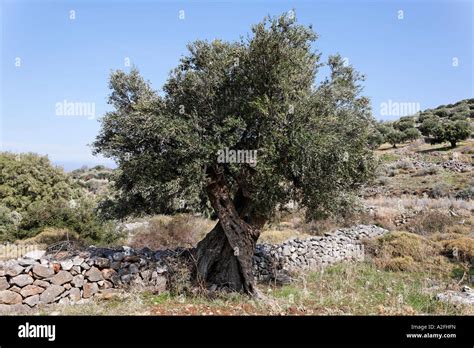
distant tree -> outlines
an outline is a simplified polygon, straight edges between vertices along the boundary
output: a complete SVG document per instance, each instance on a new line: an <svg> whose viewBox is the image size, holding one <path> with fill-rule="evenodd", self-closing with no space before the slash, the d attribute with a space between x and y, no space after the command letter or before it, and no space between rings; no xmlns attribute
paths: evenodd
<svg viewBox="0 0 474 348"><path fill-rule="evenodd" d="M423 135L428 137L432 135L433 135L434 129L439 126L441 121L440 121L439 117L435 116L431 116L424 119L422 123L419 127L419 129Z"/></svg>
<svg viewBox="0 0 474 348"><path fill-rule="evenodd" d="M399 120L393 123L393 128L403 132L407 129L416 127L415 126L415 121L414 117L403 117Z"/></svg>
<svg viewBox="0 0 474 348"><path fill-rule="evenodd" d="M421 136L421 134L419 130L413 127L409 128L408 128L403 131L405 141L413 141L419 139Z"/></svg>
<svg viewBox="0 0 474 348"><path fill-rule="evenodd" d="M438 143L449 142L452 148L456 147L458 141L467 139L471 134L471 128L469 122L464 120L455 121L447 120L437 125L433 130L433 136L432 143Z"/></svg>
<svg viewBox="0 0 474 348"><path fill-rule="evenodd" d="M396 144L402 143L404 141L404 137L405 137L404 133L396 129L392 129L385 137L386 141L392 145L394 149L395 147L396 149Z"/></svg>
<svg viewBox="0 0 474 348"><path fill-rule="evenodd" d="M337 213L356 190L373 175L374 164L372 152L367 147L369 130L373 120L368 99L360 94L362 77L339 56L330 56L328 63L330 74L321 84L315 87L315 76L320 65L319 56L310 49L317 36L310 27L298 25L293 16L268 18L252 27L252 35L238 42L196 41L188 46L189 51L165 83L163 96L155 92L136 70L126 73L119 71L112 73L110 83L112 91L109 101L115 109L103 117L101 131L94 144L96 152L115 159L118 164L115 181L118 194L116 201L120 208L114 212L124 215L172 211L176 201L200 202L203 197L213 208L219 221L194 250L197 278L211 284L255 294L252 263L256 244L263 226L279 207L292 200L306 208L308 219ZM256 161L219 160L223 149L256 152Z"/></svg>
<svg viewBox="0 0 474 348"><path fill-rule="evenodd" d="M386 136L393 128L392 126L383 122L381 122L377 124L376 129L382 136Z"/></svg>
<svg viewBox="0 0 474 348"><path fill-rule="evenodd" d="M381 132L376 128L373 128L369 134L368 137L368 144L371 149L376 149L381 145L384 143L385 139Z"/></svg>

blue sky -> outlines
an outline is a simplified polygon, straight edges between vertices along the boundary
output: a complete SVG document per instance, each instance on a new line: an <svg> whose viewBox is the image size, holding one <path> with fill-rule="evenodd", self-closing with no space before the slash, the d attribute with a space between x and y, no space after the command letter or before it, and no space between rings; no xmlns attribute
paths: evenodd
<svg viewBox="0 0 474 348"><path fill-rule="evenodd" d="M235 40L249 32L250 26L268 14L277 15L294 8L299 22L312 25L320 37L314 48L322 52L324 59L330 54L339 53L359 71L366 74L365 93L372 101L374 116L380 119L397 118L392 115L381 115L383 102L416 103L423 109L473 97L473 2L460 0L432 1L409 0L405 1L341 1L262 1L197 1L24 1L0 0L1 6L1 70L0 113L2 150L20 152L31 151L48 155L52 161L69 169L86 164L111 164L110 160L93 157L89 147L99 130L98 118L111 108L105 103L109 92L107 85L110 71L116 69L129 70L124 64L130 60L158 91L171 70L186 51L186 43L198 39L214 39ZM57 113L57 104L66 101L94 106L95 116L83 115L68 116Z"/></svg>

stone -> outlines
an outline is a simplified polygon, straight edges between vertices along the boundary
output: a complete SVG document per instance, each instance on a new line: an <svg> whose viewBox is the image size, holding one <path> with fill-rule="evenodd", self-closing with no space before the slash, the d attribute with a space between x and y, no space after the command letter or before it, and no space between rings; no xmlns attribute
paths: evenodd
<svg viewBox="0 0 474 348"><path fill-rule="evenodd" d="M72 288L69 293L69 298L74 302L79 301L81 298L81 290L77 288Z"/></svg>
<svg viewBox="0 0 474 348"><path fill-rule="evenodd" d="M145 270L141 272L140 275L145 282L148 282L150 280L152 272L151 270Z"/></svg>
<svg viewBox="0 0 474 348"><path fill-rule="evenodd" d="M89 298L91 297L99 291L98 285L95 283L85 283L83 289L83 298Z"/></svg>
<svg viewBox="0 0 474 348"><path fill-rule="evenodd" d="M61 268L62 270L67 271L71 270L74 265L73 261L71 260L60 261Z"/></svg>
<svg viewBox="0 0 474 348"><path fill-rule="evenodd" d="M120 280L123 282L129 284L132 279L132 275L128 274L126 274L122 276L121 275Z"/></svg>
<svg viewBox="0 0 474 348"><path fill-rule="evenodd" d="M121 252L117 252L113 254L113 260L116 261L122 261L124 259L125 255L125 253Z"/></svg>
<svg viewBox="0 0 474 348"><path fill-rule="evenodd" d="M16 263L14 263L9 265L8 265L5 270L5 274L9 276L13 277L18 275L24 271L24 267L23 267Z"/></svg>
<svg viewBox="0 0 474 348"><path fill-rule="evenodd" d="M51 268L47 267L43 265L35 264L37 265L34 265L32 270L34 275L41 278L46 278L50 277L54 275L54 270Z"/></svg>
<svg viewBox="0 0 474 348"><path fill-rule="evenodd" d="M70 304L70 299L68 298L61 298L58 303L62 305L66 305Z"/></svg>
<svg viewBox="0 0 474 348"><path fill-rule="evenodd" d="M25 267L27 266L31 266L37 263L37 261L33 259L23 258L18 260L17 259L18 264Z"/></svg>
<svg viewBox="0 0 474 348"><path fill-rule="evenodd" d="M107 258L96 258L94 261L94 265L101 269L110 267L110 260Z"/></svg>
<svg viewBox="0 0 474 348"><path fill-rule="evenodd" d="M15 304L19 304L22 302L22 298L21 295L15 292L8 290L2 290L4 291L0 291L0 304L10 304L8 305Z"/></svg>
<svg viewBox="0 0 474 348"><path fill-rule="evenodd" d="M53 284L46 289L45 290L40 296L40 303L42 304L46 304L54 302L57 297L65 291L65 290L63 286Z"/></svg>
<svg viewBox="0 0 474 348"><path fill-rule="evenodd" d="M62 270L61 270L52 278L51 282L56 285L62 285L69 282L73 279L73 277L69 272Z"/></svg>
<svg viewBox="0 0 474 348"><path fill-rule="evenodd" d="M98 269L95 267L91 267L85 274L86 278L90 281L94 282L96 281L103 280L102 272Z"/></svg>
<svg viewBox="0 0 474 348"><path fill-rule="evenodd" d="M50 286L50 283L44 280L36 279L33 284L34 285L41 286L39 287L45 288Z"/></svg>
<svg viewBox="0 0 474 348"><path fill-rule="evenodd" d="M112 278L117 272L115 270L108 268L102 270L102 274L103 278L108 280Z"/></svg>
<svg viewBox="0 0 474 348"><path fill-rule="evenodd" d="M16 285L20 287L24 287L25 286L33 283L34 281L34 279L30 276L25 274L21 274L10 279L10 284L12 284Z"/></svg>
<svg viewBox="0 0 474 348"><path fill-rule="evenodd" d="M70 283L66 283L63 285L66 290L68 290L72 288L72 285Z"/></svg>
<svg viewBox="0 0 474 348"><path fill-rule="evenodd" d="M0 291L7 290L10 286L10 285L6 279L5 277L0 277Z"/></svg>
<svg viewBox="0 0 474 348"><path fill-rule="evenodd" d="M112 282L111 281L105 280L104 283L103 288L104 286L104 290L105 289L113 288L114 286Z"/></svg>
<svg viewBox="0 0 474 348"><path fill-rule="evenodd" d="M44 288L41 287L36 285L28 285L21 289L20 293L23 298L26 298L34 295L41 294L43 291L44 293Z"/></svg>
<svg viewBox="0 0 474 348"><path fill-rule="evenodd" d="M81 265L81 268L85 270L89 270L91 267L87 262L83 262Z"/></svg>
<svg viewBox="0 0 474 348"><path fill-rule="evenodd" d="M15 285L14 285L10 287L9 290L14 292L19 293L21 292L21 288Z"/></svg>
<svg viewBox="0 0 474 348"><path fill-rule="evenodd" d="M139 272L138 266L135 264L130 264L129 268L129 272L132 274L135 274Z"/></svg>
<svg viewBox="0 0 474 348"><path fill-rule="evenodd" d="M35 260L39 260L45 255L45 251L43 250L34 250L27 253L22 257L27 258Z"/></svg>
<svg viewBox="0 0 474 348"><path fill-rule="evenodd" d="M80 274L75 276L74 276L71 283L74 287L79 288L83 286L84 284L84 276Z"/></svg>
<svg viewBox="0 0 474 348"><path fill-rule="evenodd" d="M166 277L162 276L158 276L154 281L154 291L156 291L158 293L166 291L167 284L167 280Z"/></svg>
<svg viewBox="0 0 474 348"><path fill-rule="evenodd" d="M115 261L113 262L112 262L110 267L115 270L119 270L121 267L121 261Z"/></svg>
<svg viewBox="0 0 474 348"><path fill-rule="evenodd" d="M74 266L73 266L70 272L71 274L71 275L75 276L73 275L81 274L81 267L76 265Z"/></svg>
<svg viewBox="0 0 474 348"><path fill-rule="evenodd" d="M127 255L127 257L126 255L122 261L124 262L128 262L133 263L138 262L140 261L140 257L136 255Z"/></svg>
<svg viewBox="0 0 474 348"><path fill-rule="evenodd" d="M72 260L74 266L82 266L80 265L84 262L84 258L77 256L75 256Z"/></svg>
<svg viewBox="0 0 474 348"><path fill-rule="evenodd" d="M37 305L39 303L40 297L37 293L36 295L33 295L24 299L23 302L24 303L31 307L33 307Z"/></svg>

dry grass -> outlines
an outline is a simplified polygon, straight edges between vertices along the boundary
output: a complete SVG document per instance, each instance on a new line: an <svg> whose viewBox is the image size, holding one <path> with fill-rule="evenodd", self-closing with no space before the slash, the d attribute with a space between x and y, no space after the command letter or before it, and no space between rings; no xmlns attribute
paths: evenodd
<svg viewBox="0 0 474 348"><path fill-rule="evenodd" d="M214 226L216 222L211 220L196 216L185 214L180 214L172 216L167 216L161 215L153 217L146 226L138 228L132 235L129 243L132 248L140 248L147 247L155 250L162 249L173 249L179 247L186 247L195 246Z"/></svg>
<svg viewBox="0 0 474 348"><path fill-rule="evenodd" d="M441 245L443 245L445 254L449 255L459 261L464 262L474 263L474 238L462 237L461 238L446 240L441 242Z"/></svg>

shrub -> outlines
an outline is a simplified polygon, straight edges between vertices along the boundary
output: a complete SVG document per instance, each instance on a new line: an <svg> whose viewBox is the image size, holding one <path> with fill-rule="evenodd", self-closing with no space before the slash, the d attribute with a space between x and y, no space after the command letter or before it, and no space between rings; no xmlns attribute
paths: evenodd
<svg viewBox="0 0 474 348"><path fill-rule="evenodd" d="M430 211L419 215L415 218L411 220L407 226L407 229L414 233L421 235L430 235L434 233L445 233L450 226L455 223L455 219L451 216L441 212L437 211Z"/></svg>
<svg viewBox="0 0 474 348"><path fill-rule="evenodd" d="M80 238L88 243L103 244L113 243L121 236L120 232L115 230L115 226L114 222L101 220L96 213L94 200L83 198L73 204L64 200L48 201L38 201L30 205L18 227L15 237L19 239L34 237L48 227L53 227L67 229L78 234Z"/></svg>
<svg viewBox="0 0 474 348"><path fill-rule="evenodd" d="M438 169L440 168L434 165L431 165L431 166L424 168L419 169L415 174L415 176L419 176L434 175L438 174L440 170Z"/></svg>
<svg viewBox="0 0 474 348"><path fill-rule="evenodd" d="M12 210L21 213L27 210L30 205L35 202L49 200L66 200L75 199L79 197L81 193L78 187L71 178L66 175L62 169L52 166L48 158L31 153L23 154L16 154L5 152L0 152L0 204Z"/></svg>
<svg viewBox="0 0 474 348"><path fill-rule="evenodd" d="M409 160L399 160L391 165L392 168L408 170L413 169L414 167L413 163Z"/></svg>
<svg viewBox="0 0 474 348"><path fill-rule="evenodd" d="M467 237L463 237L457 239L449 240L442 242L444 249L444 253L449 256L454 258L460 261L468 262L472 264L474 261L474 239Z"/></svg>
<svg viewBox="0 0 474 348"><path fill-rule="evenodd" d="M430 270L440 272L449 273L453 267L440 254L442 247L436 243L415 234L404 232L392 232L372 240L365 241L366 249L369 254L373 256L372 259L376 266L387 270L396 271L418 272Z"/></svg>

